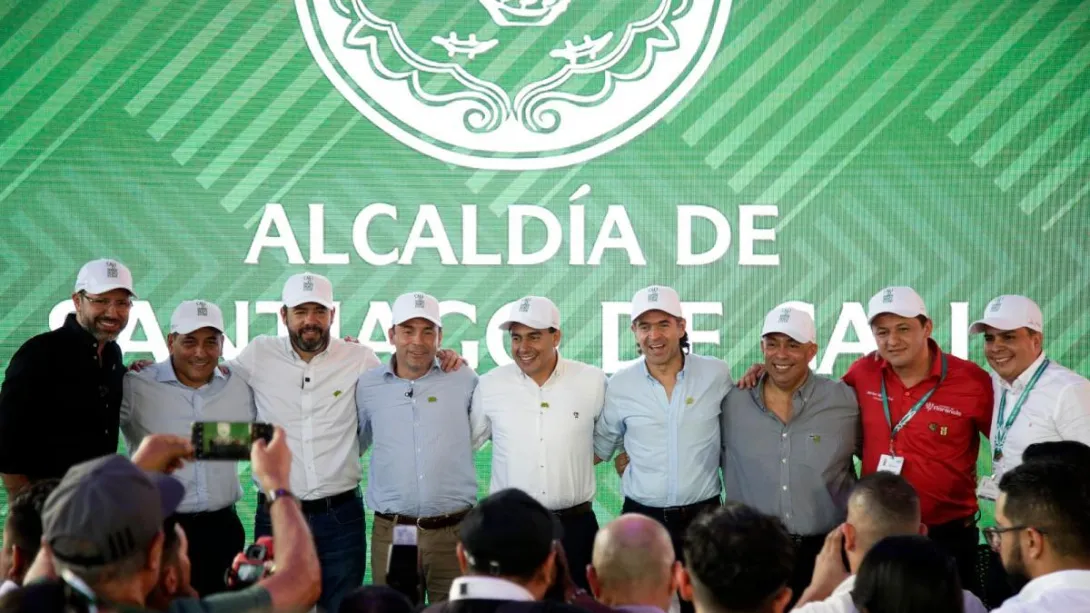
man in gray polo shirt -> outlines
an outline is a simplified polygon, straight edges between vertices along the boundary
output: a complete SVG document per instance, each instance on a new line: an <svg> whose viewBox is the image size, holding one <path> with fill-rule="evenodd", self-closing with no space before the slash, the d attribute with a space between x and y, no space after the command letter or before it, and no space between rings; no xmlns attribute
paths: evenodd
<svg viewBox="0 0 1090 613"><path fill-rule="evenodd" d="M826 534L845 520L848 496L856 480L852 456L860 447L859 410L854 393L846 384L817 375L808 366L817 353L815 325L808 313L783 304L766 315L761 340L765 372L755 389L736 389L724 399L721 412L722 466L726 500L743 503L782 520L796 545L796 563L791 585L796 600L812 576L815 559L822 548Z"/></svg>
<svg viewBox="0 0 1090 613"><path fill-rule="evenodd" d="M218 367L223 345L224 322L221 310L212 302L196 300L180 303L171 317L171 331L167 338L170 356L167 360L125 375L120 417L121 430L131 454L149 434L171 434L190 438L192 423L198 421L254 421L256 411L251 390L241 377L223 373ZM199 461L187 465L174 474L185 485L185 496L178 508L178 521L188 537L193 587L203 596L225 591L224 573L245 544L245 532L233 506L242 496L236 461Z"/></svg>

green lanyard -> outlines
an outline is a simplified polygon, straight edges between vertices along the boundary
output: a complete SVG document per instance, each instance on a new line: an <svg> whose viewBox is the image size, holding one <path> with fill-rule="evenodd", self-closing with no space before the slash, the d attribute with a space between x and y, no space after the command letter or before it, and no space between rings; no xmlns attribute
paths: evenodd
<svg viewBox="0 0 1090 613"><path fill-rule="evenodd" d="M944 381L947 373L947 360L945 354L940 354L941 362L941 372L939 380L935 387L928 391L905 415L894 427L892 423L891 413L884 375L882 376L881 385L881 398L886 420L891 429L890 440L890 455L895 457L894 448L894 441L896 436L911 420L916 414L925 404Z"/></svg>
<svg viewBox="0 0 1090 613"><path fill-rule="evenodd" d="M1051 362L1047 358L1036 370L1026 385L1015 404L1009 417L1004 421L1007 398L1007 389L1003 390L999 405L994 444L994 457L995 461L1002 459L1002 450L1008 434L1030 393Z"/></svg>

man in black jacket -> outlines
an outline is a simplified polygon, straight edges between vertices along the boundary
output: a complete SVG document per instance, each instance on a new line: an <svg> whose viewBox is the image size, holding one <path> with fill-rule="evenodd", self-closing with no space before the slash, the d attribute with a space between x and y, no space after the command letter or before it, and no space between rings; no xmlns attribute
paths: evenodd
<svg viewBox="0 0 1090 613"><path fill-rule="evenodd" d="M561 538L559 522L547 509L523 491L515 489L505 489L492 494L471 510L462 523L456 552L463 575L452 584L449 601L428 607L426 613L583 613L582 609L561 603L541 600L557 578L557 541Z"/></svg>
<svg viewBox="0 0 1090 613"><path fill-rule="evenodd" d="M79 271L72 295L75 313L68 315L62 327L31 338L11 357L0 392L0 475L9 497L34 480L63 477L70 466L117 451L122 384L125 371L117 338L127 326L134 296L132 274L122 263L108 258L89 262Z"/></svg>

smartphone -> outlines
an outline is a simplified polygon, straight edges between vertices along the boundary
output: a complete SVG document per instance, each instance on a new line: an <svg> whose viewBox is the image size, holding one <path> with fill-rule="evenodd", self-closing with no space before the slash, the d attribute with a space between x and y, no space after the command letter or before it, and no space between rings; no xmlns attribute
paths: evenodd
<svg viewBox="0 0 1090 613"><path fill-rule="evenodd" d="M227 460L236 461L249 459L251 446L258 438L270 442L274 431L272 424L258 422L193 422L192 427L192 443L194 447L196 460Z"/></svg>

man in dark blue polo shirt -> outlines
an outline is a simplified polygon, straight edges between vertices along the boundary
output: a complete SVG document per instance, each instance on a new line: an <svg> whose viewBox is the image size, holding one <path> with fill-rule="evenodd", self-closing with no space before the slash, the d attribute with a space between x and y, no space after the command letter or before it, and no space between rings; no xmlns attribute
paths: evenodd
<svg viewBox="0 0 1090 613"><path fill-rule="evenodd" d="M0 392L0 474L10 497L32 480L63 477L69 467L87 460L115 452L118 444L119 414L125 370L117 337L127 325L134 295L132 275L124 265L113 259L100 259L86 263L79 272L72 295L76 313L69 314L61 328L32 337L11 357Z"/></svg>

